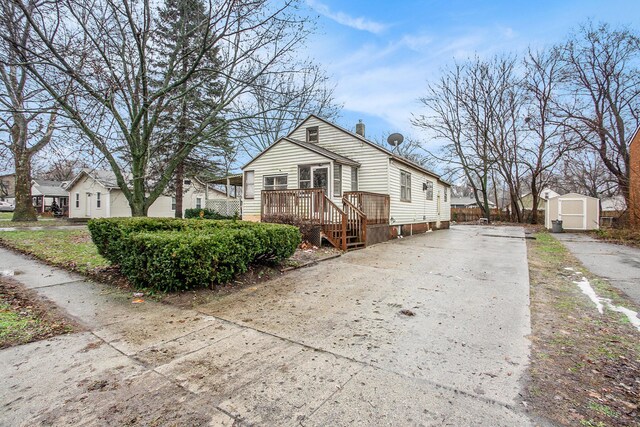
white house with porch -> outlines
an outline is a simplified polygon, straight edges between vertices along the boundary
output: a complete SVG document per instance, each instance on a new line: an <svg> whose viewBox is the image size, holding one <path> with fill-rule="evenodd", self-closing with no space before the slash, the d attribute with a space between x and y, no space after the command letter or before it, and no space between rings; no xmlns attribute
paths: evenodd
<svg viewBox="0 0 640 427"><path fill-rule="evenodd" d="M243 167L243 219L285 222L305 221L315 223L321 228L324 236L334 245L344 250L382 241L398 235L407 235L439 228L448 228L450 219L450 185L437 174L366 139L363 124L359 122L354 133L312 114L285 137L280 139L255 157Z"/></svg>

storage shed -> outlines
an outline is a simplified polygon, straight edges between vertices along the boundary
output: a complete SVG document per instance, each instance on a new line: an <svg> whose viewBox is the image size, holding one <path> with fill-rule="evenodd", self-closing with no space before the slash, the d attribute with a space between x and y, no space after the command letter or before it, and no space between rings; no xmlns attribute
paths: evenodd
<svg viewBox="0 0 640 427"><path fill-rule="evenodd" d="M545 213L545 225L547 229L552 229L552 221L557 220L561 220L563 229L568 230L593 230L599 228L599 199L576 193L569 193L564 195L553 197L548 200L548 208Z"/></svg>

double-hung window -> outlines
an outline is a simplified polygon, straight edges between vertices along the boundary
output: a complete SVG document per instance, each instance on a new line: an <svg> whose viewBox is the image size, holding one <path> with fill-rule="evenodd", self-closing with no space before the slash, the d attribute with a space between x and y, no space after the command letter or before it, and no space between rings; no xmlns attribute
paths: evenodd
<svg viewBox="0 0 640 427"><path fill-rule="evenodd" d="M339 198L342 194L342 165L338 164L334 164L333 172L334 172L333 186L334 192L334 196Z"/></svg>
<svg viewBox="0 0 640 427"><path fill-rule="evenodd" d="M433 200L433 183L434 182L427 180L425 185L426 197L427 200Z"/></svg>
<svg viewBox="0 0 640 427"><path fill-rule="evenodd" d="M400 171L401 184L400 195L401 201L407 202L411 202L411 173L404 171Z"/></svg>
<svg viewBox="0 0 640 427"><path fill-rule="evenodd" d="M311 188L311 170L310 166L300 166L298 170L298 188L303 189Z"/></svg>
<svg viewBox="0 0 640 427"><path fill-rule="evenodd" d="M254 197L254 179L255 175L254 171L245 171L244 176L243 184L244 188L244 198L247 199L253 199Z"/></svg>
<svg viewBox="0 0 640 427"><path fill-rule="evenodd" d="M264 176L264 190L287 190L287 175L277 175L275 176Z"/></svg>

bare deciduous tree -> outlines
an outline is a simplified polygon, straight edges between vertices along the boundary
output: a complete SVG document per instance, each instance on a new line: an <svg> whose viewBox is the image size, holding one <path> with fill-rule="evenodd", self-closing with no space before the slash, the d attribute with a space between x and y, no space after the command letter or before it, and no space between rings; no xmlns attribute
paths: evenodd
<svg viewBox="0 0 640 427"><path fill-rule="evenodd" d="M12 156L15 175L15 210L13 216L13 221L33 221L37 220L31 197L32 158L51 141L58 117L58 107L56 102L29 74L27 68L37 69L41 75L52 78L51 72L39 64L26 64L18 49L35 49L31 25L21 9L10 0L0 0L0 66L0 145ZM28 0L21 6L31 14L39 9L47 13L48 6L46 2L35 0Z"/></svg>
<svg viewBox="0 0 640 427"><path fill-rule="evenodd" d="M530 219L532 224L538 223L538 208L540 201L540 193L549 183L558 164L568 151L578 149L577 144L571 144L566 129L564 121L558 115L557 103L559 102L562 73L560 51L556 47L548 50L536 51L528 50L524 60L525 76L523 80L523 85L527 98L527 115L525 119L525 126L530 136L523 145L523 157L522 161L527 172L528 185L532 196L532 207Z"/></svg>
<svg viewBox="0 0 640 427"><path fill-rule="evenodd" d="M561 49L566 87L572 100L562 107L567 125L572 133L584 144L592 148L600 157L604 165L616 179L621 192L629 204L629 158L628 145L630 137L640 123L640 70L637 65L640 58L640 37L630 29L622 28L614 29L606 24L595 25L590 22L580 28Z"/></svg>
<svg viewBox="0 0 640 427"><path fill-rule="evenodd" d="M237 1L231 0L208 1L205 6L206 18L193 28L199 40L186 47L177 42L172 51L168 52L162 67L155 67L153 37L158 28L158 4L149 0L133 1L99 0L94 1L64 0L56 2L57 15L50 21L39 21L23 0L13 0L24 13L44 48L36 50L20 47L23 58L33 58L70 76L77 87L72 97L65 99L64 89L31 66L29 70L60 104L65 112L86 135L109 163L135 217L144 216L150 206L164 191L176 168L196 147L219 133L224 126L232 126L256 114L244 108L254 95L256 84L276 74L296 71L298 64L294 57L295 51L308 34L308 20L296 13L296 0L286 0L277 4L262 0ZM149 172L154 160L157 126L167 113L167 106L194 90L209 74L219 77L221 89L217 104L174 152L164 158L165 166L159 177ZM86 38L87 43L66 51L58 28L64 28L77 38ZM215 48L219 62L216 69L209 69L203 58ZM187 70L181 68L185 54L189 57ZM84 66L79 67L78 56L87 57Z"/></svg>

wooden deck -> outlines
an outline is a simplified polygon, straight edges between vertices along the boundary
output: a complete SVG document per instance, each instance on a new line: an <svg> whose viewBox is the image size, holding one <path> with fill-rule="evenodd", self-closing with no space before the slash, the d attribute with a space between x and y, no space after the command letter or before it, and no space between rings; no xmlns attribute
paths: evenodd
<svg viewBox="0 0 640 427"><path fill-rule="evenodd" d="M262 190L261 195L261 221L270 222L288 223L298 225L302 223L320 226L324 236L331 244L340 249L345 250L361 248L366 246L367 238L367 225L389 224L389 195L366 192L345 192L342 201L342 207L336 205L319 187L310 189L272 190Z"/></svg>

